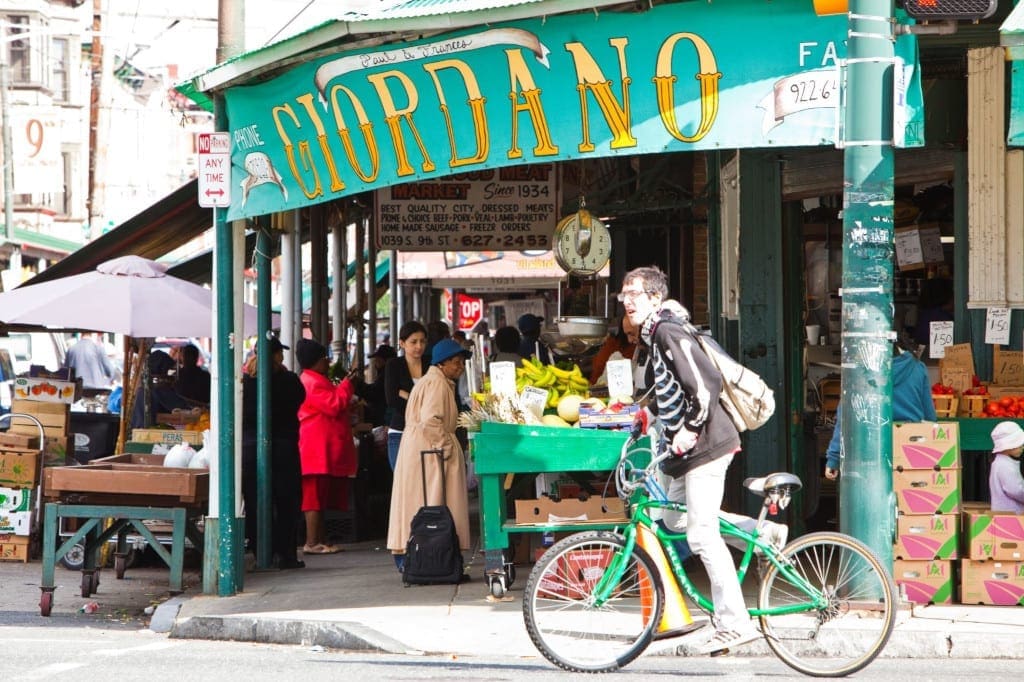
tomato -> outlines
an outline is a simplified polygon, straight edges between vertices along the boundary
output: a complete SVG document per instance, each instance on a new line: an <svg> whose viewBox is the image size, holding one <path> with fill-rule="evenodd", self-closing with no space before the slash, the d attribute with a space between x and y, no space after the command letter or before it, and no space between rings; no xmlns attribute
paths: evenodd
<svg viewBox="0 0 1024 682"><path fill-rule="evenodd" d="M985 405L984 410L984 414L991 416L995 416L995 412L1000 409L998 402L991 401Z"/></svg>
<svg viewBox="0 0 1024 682"><path fill-rule="evenodd" d="M1012 398L1008 396L1000 398L998 402L999 406L1005 409L1013 406L1016 401Z"/></svg>

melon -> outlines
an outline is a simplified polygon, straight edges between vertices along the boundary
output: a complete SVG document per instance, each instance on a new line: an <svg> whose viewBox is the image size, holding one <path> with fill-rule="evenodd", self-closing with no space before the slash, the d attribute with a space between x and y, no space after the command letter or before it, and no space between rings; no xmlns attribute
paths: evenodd
<svg viewBox="0 0 1024 682"><path fill-rule="evenodd" d="M557 415L543 415L541 419L542 423L547 426L568 428L572 425Z"/></svg>
<svg viewBox="0 0 1024 682"><path fill-rule="evenodd" d="M567 423L572 424L578 421L579 417L579 408L583 399L580 395L568 394L559 399L557 406L557 412L559 417Z"/></svg>

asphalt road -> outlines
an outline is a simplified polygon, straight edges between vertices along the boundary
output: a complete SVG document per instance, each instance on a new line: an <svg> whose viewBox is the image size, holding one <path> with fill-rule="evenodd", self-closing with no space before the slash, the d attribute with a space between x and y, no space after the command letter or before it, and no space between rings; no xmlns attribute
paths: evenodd
<svg viewBox="0 0 1024 682"><path fill-rule="evenodd" d="M0 658L0 678L23 681L64 680L107 682L118 678L138 679L147 682L177 682L214 679L223 682L258 680L300 679L309 682L343 679L397 680L468 680L544 682L595 676L571 675L556 669L539 657L473 657L403 656L347 653L306 646L286 646L229 642L173 640L147 630L0 626L3 654ZM807 680L773 658L730 657L701 659L645 656L614 676L615 680L645 680L674 678L736 680ZM1006 660L878 659L854 679L875 680L913 679L917 682L972 679L1004 680L1019 679L1020 661Z"/></svg>

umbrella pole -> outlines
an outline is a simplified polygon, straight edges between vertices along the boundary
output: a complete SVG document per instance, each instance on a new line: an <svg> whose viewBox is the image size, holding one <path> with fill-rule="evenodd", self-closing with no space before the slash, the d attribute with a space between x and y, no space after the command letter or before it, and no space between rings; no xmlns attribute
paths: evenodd
<svg viewBox="0 0 1024 682"><path fill-rule="evenodd" d="M141 363L144 357L144 340L125 337L125 366L127 374L125 379L118 447L118 451L122 452L127 439L127 428L134 410L135 399L142 374L141 369Z"/></svg>

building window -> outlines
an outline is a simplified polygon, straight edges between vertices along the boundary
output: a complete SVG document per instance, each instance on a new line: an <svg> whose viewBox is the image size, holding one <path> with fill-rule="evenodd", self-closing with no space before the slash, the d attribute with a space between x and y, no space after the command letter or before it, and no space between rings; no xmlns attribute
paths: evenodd
<svg viewBox="0 0 1024 682"><path fill-rule="evenodd" d="M66 102L70 101L69 80L68 75L70 70L69 57L69 42L67 38L54 38L53 43L52 68L52 89L54 100L58 102Z"/></svg>
<svg viewBox="0 0 1024 682"><path fill-rule="evenodd" d="M28 35L29 27L29 17L24 15L8 15L6 19L8 44L7 53L11 79L12 83L26 83L31 81L30 42ZM17 38L22 34L27 34L22 38Z"/></svg>

